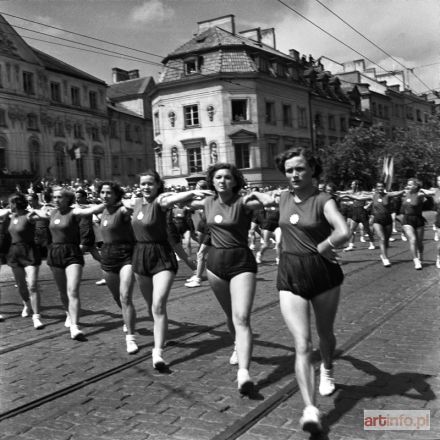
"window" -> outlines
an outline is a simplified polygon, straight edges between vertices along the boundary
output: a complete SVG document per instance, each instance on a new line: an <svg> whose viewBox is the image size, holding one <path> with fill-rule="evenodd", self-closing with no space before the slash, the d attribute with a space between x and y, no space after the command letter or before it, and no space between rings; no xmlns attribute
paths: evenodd
<svg viewBox="0 0 440 440"><path fill-rule="evenodd" d="M346 119L342 117L340 119L340 131L342 132L346 132L347 128L346 121Z"/></svg>
<svg viewBox="0 0 440 440"><path fill-rule="evenodd" d="M132 141L131 132L131 125L129 123L125 123L125 140L128 141Z"/></svg>
<svg viewBox="0 0 440 440"><path fill-rule="evenodd" d="M275 105L273 102L266 102L265 107L265 122L268 124L276 125Z"/></svg>
<svg viewBox="0 0 440 440"><path fill-rule="evenodd" d="M40 147L39 143L35 140L32 140L29 145L29 159L30 171L34 174L38 174L40 169Z"/></svg>
<svg viewBox="0 0 440 440"><path fill-rule="evenodd" d="M292 110L291 105L283 105L283 125L289 127L293 126L292 125Z"/></svg>
<svg viewBox="0 0 440 440"><path fill-rule="evenodd" d="M160 133L160 127L159 112L155 112L154 115L154 131L155 135L159 135Z"/></svg>
<svg viewBox="0 0 440 440"><path fill-rule="evenodd" d="M373 102L372 105L372 115L375 116L376 116L377 112L377 108L376 103Z"/></svg>
<svg viewBox="0 0 440 440"><path fill-rule="evenodd" d="M141 129L138 125L134 126L134 140L136 143L140 143L141 141Z"/></svg>
<svg viewBox="0 0 440 440"><path fill-rule="evenodd" d="M75 159L75 163L77 176L79 178L82 180L84 179L84 161L82 157L80 157Z"/></svg>
<svg viewBox="0 0 440 440"><path fill-rule="evenodd" d="M6 157L6 153L7 143L5 139L1 137L0 138L0 170L7 168Z"/></svg>
<svg viewBox="0 0 440 440"><path fill-rule="evenodd" d="M55 163L57 179L60 180L64 180L66 177L66 169L65 156L63 148L64 147L58 146L56 147L55 148Z"/></svg>
<svg viewBox="0 0 440 440"><path fill-rule="evenodd" d="M97 141L99 141L100 140L99 131L98 127L92 127L91 130L91 136L92 140Z"/></svg>
<svg viewBox="0 0 440 440"><path fill-rule="evenodd" d="M196 127L194 126L199 126L199 116L198 105L192 105L188 106L184 106L184 112L185 128Z"/></svg>
<svg viewBox="0 0 440 440"><path fill-rule="evenodd" d="M60 137L64 137L64 127L63 122L58 120L59 121L55 121L54 126L54 135Z"/></svg>
<svg viewBox="0 0 440 440"><path fill-rule="evenodd" d="M269 142L271 143L268 143L268 160L271 165L272 162L274 157L275 158L278 154L278 152L277 143L273 142Z"/></svg>
<svg viewBox="0 0 440 440"><path fill-rule="evenodd" d="M428 116L429 115L425 113L424 116L424 122L427 123L428 123L428 118L429 120Z"/></svg>
<svg viewBox="0 0 440 440"><path fill-rule="evenodd" d="M89 94L89 100L90 108L93 109L97 109L98 107L98 100L97 93L93 91L90 91Z"/></svg>
<svg viewBox="0 0 440 440"><path fill-rule="evenodd" d="M411 106L407 106L406 111L406 113L407 119L413 119L413 108Z"/></svg>
<svg viewBox="0 0 440 440"><path fill-rule="evenodd" d="M73 126L74 139L75 138L77 138L82 139L83 137L82 131L82 127L80 123L75 123Z"/></svg>
<svg viewBox="0 0 440 440"><path fill-rule="evenodd" d="M388 106L384 106L384 118L388 119L389 117L389 108Z"/></svg>
<svg viewBox="0 0 440 440"><path fill-rule="evenodd" d="M127 175L132 176L134 176L135 175L134 160L132 157L128 157L126 162L127 166Z"/></svg>
<svg viewBox="0 0 440 440"><path fill-rule="evenodd" d="M33 95L35 94L34 83L34 75L33 73L24 71L23 74L23 87L24 93L28 94L29 95Z"/></svg>
<svg viewBox="0 0 440 440"><path fill-rule="evenodd" d="M102 165L103 157L100 155L95 155L94 158L94 174L96 178L101 178L102 176Z"/></svg>
<svg viewBox="0 0 440 440"><path fill-rule="evenodd" d="M33 114L28 114L27 117L27 126L28 130L37 130L39 129L38 124L38 120L37 115Z"/></svg>
<svg viewBox="0 0 440 440"><path fill-rule="evenodd" d="M6 121L6 112L5 110L0 108L0 126L5 127L7 126Z"/></svg>
<svg viewBox="0 0 440 440"><path fill-rule="evenodd" d="M80 103L80 89L76 87L71 87L71 101L72 105L78 106L82 105Z"/></svg>
<svg viewBox="0 0 440 440"><path fill-rule="evenodd" d="M200 56L200 57L188 59L184 61L184 67L186 76L187 75L195 74L196 73L200 73L203 65L203 57Z"/></svg>
<svg viewBox="0 0 440 440"><path fill-rule="evenodd" d="M61 87L59 83L55 82L51 82L50 84L51 100L57 102L61 102Z"/></svg>
<svg viewBox="0 0 440 440"><path fill-rule="evenodd" d="M378 111L379 117L383 117L383 108L382 104L379 104L378 107Z"/></svg>
<svg viewBox="0 0 440 440"><path fill-rule="evenodd" d="M232 102L231 103L232 121L235 122L245 121L249 120L248 111L248 103L247 99L234 99L230 101Z"/></svg>
<svg viewBox="0 0 440 440"><path fill-rule="evenodd" d="M306 128L308 127L307 120L307 112L305 107L298 107L298 128Z"/></svg>
<svg viewBox="0 0 440 440"><path fill-rule="evenodd" d="M314 119L315 125L316 128L321 128L323 127L321 114L319 113L318 112L315 116L315 121Z"/></svg>
<svg viewBox="0 0 440 440"><path fill-rule="evenodd" d="M202 171L202 161L201 148L199 147L196 147L192 148L188 148L187 151L188 169L190 174L203 172Z"/></svg>
<svg viewBox="0 0 440 440"><path fill-rule="evenodd" d="M336 130L336 126L335 119L334 115L328 115L328 124L329 130Z"/></svg>
<svg viewBox="0 0 440 440"><path fill-rule="evenodd" d="M112 158L112 174L115 175L120 175L120 159L118 155L113 155Z"/></svg>
<svg viewBox="0 0 440 440"><path fill-rule="evenodd" d="M242 143L244 144L234 144L235 152L235 162L237 167L240 168L250 168L250 151L249 144L245 143L247 144Z"/></svg>
<svg viewBox="0 0 440 440"><path fill-rule="evenodd" d="M422 122L422 118L420 109L416 109L416 115L417 121Z"/></svg>
<svg viewBox="0 0 440 440"><path fill-rule="evenodd" d="M140 173L143 171L143 163L142 158L139 158L135 161L137 161L137 172Z"/></svg>
<svg viewBox="0 0 440 440"><path fill-rule="evenodd" d="M110 137L114 139L118 139L118 128L117 121L112 120L110 123Z"/></svg>

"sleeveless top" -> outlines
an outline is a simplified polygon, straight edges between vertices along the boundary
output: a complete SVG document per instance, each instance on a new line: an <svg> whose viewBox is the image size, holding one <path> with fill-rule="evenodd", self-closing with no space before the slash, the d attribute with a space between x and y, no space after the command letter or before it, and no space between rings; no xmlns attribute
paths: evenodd
<svg viewBox="0 0 440 440"><path fill-rule="evenodd" d="M423 197L416 193L410 193L402 196L402 206L401 211L404 215L417 216L422 216L423 210Z"/></svg>
<svg viewBox="0 0 440 440"><path fill-rule="evenodd" d="M100 224L100 230L103 243L108 244L134 244L134 235L130 215L121 211L121 206L114 212L110 214L106 207L102 214Z"/></svg>
<svg viewBox="0 0 440 440"><path fill-rule="evenodd" d="M250 228L251 220L251 212L243 203L243 198L236 194L233 199L228 203L223 203L219 197L207 197L205 200L205 208L206 220L211 236L212 245L217 248L225 248L248 247L248 232Z"/></svg>
<svg viewBox="0 0 440 440"><path fill-rule="evenodd" d="M380 217L382 218L391 215L391 214L390 207L391 209L390 201L390 197L386 194L381 195L376 193L373 195L372 212L373 216L376 217Z"/></svg>
<svg viewBox="0 0 440 440"><path fill-rule="evenodd" d="M25 243L31 245L35 245L35 224L30 222L26 215L17 215L13 213L11 216L10 223L8 229L11 236L11 240L12 244L19 243Z"/></svg>
<svg viewBox="0 0 440 440"><path fill-rule="evenodd" d="M136 242L168 242L167 223L166 212L164 212L159 204L155 200L151 203L144 202L142 198L140 198L135 200L135 204L131 222Z"/></svg>
<svg viewBox="0 0 440 440"><path fill-rule="evenodd" d="M324 215L324 206L331 198L331 196L316 189L314 193L305 200L298 203L294 201L294 195L289 191L285 191L281 193L280 202L280 216L279 223L282 233L282 252L291 253L297 255L303 255L318 254L317 245L328 237L331 232L331 227Z"/></svg>
<svg viewBox="0 0 440 440"><path fill-rule="evenodd" d="M80 233L79 222L73 213L72 209L65 214L61 214L59 210L57 209L51 212L49 227L52 236L52 240L53 244L71 244L80 245Z"/></svg>

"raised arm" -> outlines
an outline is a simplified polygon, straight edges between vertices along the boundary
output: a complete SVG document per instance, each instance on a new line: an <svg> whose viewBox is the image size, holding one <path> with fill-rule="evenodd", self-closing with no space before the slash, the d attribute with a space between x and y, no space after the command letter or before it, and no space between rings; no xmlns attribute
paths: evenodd
<svg viewBox="0 0 440 440"><path fill-rule="evenodd" d="M177 203L186 203L192 202L195 200L202 200L209 196L213 196L213 192L208 190L192 190L188 191L176 193L172 192L162 194L157 197L157 201L163 209L167 209ZM191 203L190 206L197 208L196 204Z"/></svg>
<svg viewBox="0 0 440 440"><path fill-rule="evenodd" d="M258 209L262 207L266 207L273 206L278 204L275 199L274 193L263 193L255 191L243 197L243 201L246 206L252 209Z"/></svg>
<svg viewBox="0 0 440 440"><path fill-rule="evenodd" d="M90 216L94 214L98 214L104 211L105 206L102 202L101 204L94 205L86 208L75 207L73 210L73 214L80 217L85 217Z"/></svg>

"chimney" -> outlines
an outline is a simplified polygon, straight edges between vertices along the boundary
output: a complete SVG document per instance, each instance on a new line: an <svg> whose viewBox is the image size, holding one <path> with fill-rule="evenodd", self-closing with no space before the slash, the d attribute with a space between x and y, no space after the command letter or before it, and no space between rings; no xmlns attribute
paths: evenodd
<svg viewBox="0 0 440 440"><path fill-rule="evenodd" d="M119 82L128 80L129 78L128 72L122 69L118 68L113 68L112 71L112 77L113 83L117 83Z"/></svg>
<svg viewBox="0 0 440 440"><path fill-rule="evenodd" d="M255 28L251 29L239 32L239 34L258 43L262 42L261 41L261 28Z"/></svg>
<svg viewBox="0 0 440 440"><path fill-rule="evenodd" d="M235 34L235 16L232 14L223 16L212 19L207 20L198 22L198 30L197 34L199 34L210 28L214 27L218 27L230 33Z"/></svg>
<svg viewBox="0 0 440 440"><path fill-rule="evenodd" d="M300 54L299 51L298 51L294 49L290 49L289 52L290 57L292 57L295 61L299 62L300 58Z"/></svg>
<svg viewBox="0 0 440 440"><path fill-rule="evenodd" d="M128 70L128 75L129 79L138 79L139 77L139 70L137 69L129 71Z"/></svg>
<svg viewBox="0 0 440 440"><path fill-rule="evenodd" d="M265 29L260 31L261 35L261 42L267 46L271 47L276 50L275 28L268 28L270 29Z"/></svg>

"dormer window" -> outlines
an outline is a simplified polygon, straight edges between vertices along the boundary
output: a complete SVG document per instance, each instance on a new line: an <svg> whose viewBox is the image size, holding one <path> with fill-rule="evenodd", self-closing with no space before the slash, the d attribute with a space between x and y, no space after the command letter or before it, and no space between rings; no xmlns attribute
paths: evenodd
<svg viewBox="0 0 440 440"><path fill-rule="evenodd" d="M199 56L200 57L196 57L190 58L184 61L185 73L187 75L191 75L197 73L201 73L201 71L203 64L203 57Z"/></svg>

